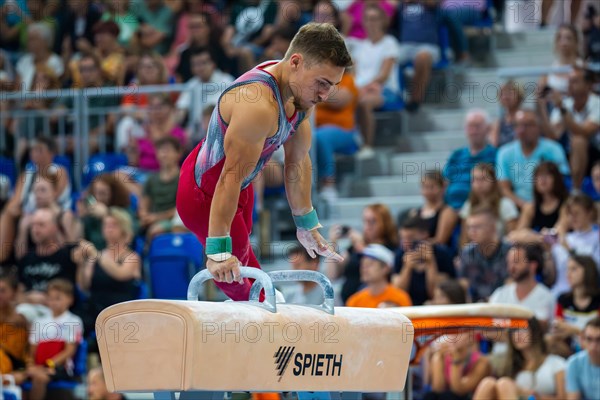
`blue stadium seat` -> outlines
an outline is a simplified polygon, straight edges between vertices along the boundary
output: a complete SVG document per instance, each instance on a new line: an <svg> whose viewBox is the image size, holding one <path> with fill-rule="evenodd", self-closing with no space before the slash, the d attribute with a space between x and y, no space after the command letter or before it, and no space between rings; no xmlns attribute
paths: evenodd
<svg viewBox="0 0 600 400"><path fill-rule="evenodd" d="M15 384L14 377L11 375L2 375L3 382L2 393L4 400L22 400L22 388Z"/></svg>
<svg viewBox="0 0 600 400"><path fill-rule="evenodd" d="M16 167L14 161L11 159L0 156L0 174L7 176L10 182L11 188L14 188L16 180Z"/></svg>
<svg viewBox="0 0 600 400"><path fill-rule="evenodd" d="M120 167L128 165L128 161L125 154L117 153L106 153L102 154L97 154L91 157L88 163L84 168L83 175L83 186L87 187L95 177L101 174L114 171Z"/></svg>
<svg viewBox="0 0 600 400"><path fill-rule="evenodd" d="M20 398L15 393L6 391L7 390L3 390L3 396L4 400L20 400Z"/></svg>
<svg viewBox="0 0 600 400"><path fill-rule="evenodd" d="M600 201L600 193L596 192L592 181L590 176L584 177L581 189L584 193L591 197L595 201ZM569 176L563 176L565 185L568 191L571 192L573 188L572 178Z"/></svg>
<svg viewBox="0 0 600 400"><path fill-rule="evenodd" d="M153 240L146 258L150 277L151 294L153 298L166 299L187 299L187 288L190 280L203 266L203 246L193 233L170 233L158 236Z"/></svg>
<svg viewBox="0 0 600 400"><path fill-rule="evenodd" d="M56 157L55 155L53 162L58 165L63 166L72 176L72 163L69 157L67 156L61 155L57 155Z"/></svg>
<svg viewBox="0 0 600 400"><path fill-rule="evenodd" d="M148 285L147 285L145 281L141 280L137 280L135 283L135 287L136 286L138 290L137 297L138 300L144 299L148 299L150 298Z"/></svg>
<svg viewBox="0 0 600 400"><path fill-rule="evenodd" d="M73 359L74 365L74 380L64 381L52 381L47 385L48 390L74 390L75 388L81 381L87 372L87 361L88 345L86 341L82 340L77 347L77 350ZM22 389L27 392L31 390L31 382L26 382L21 385Z"/></svg>
<svg viewBox="0 0 600 400"><path fill-rule="evenodd" d="M76 214L77 214L77 203L80 199L81 197L81 193L77 191L72 188L71 197L71 211Z"/></svg>
<svg viewBox="0 0 600 400"><path fill-rule="evenodd" d="M53 163L66 169L69 175L70 181L72 186L74 184L73 179L73 166L71 161L68 156L58 155L53 158ZM28 171L34 171L34 164L29 160L24 168Z"/></svg>
<svg viewBox="0 0 600 400"><path fill-rule="evenodd" d="M583 182L582 185L582 191L588 195L595 201L600 201L600 193L596 192L591 177L585 177Z"/></svg>
<svg viewBox="0 0 600 400"><path fill-rule="evenodd" d="M129 197L130 197L130 210L136 215L137 215L139 206L139 199L135 194L131 193Z"/></svg>

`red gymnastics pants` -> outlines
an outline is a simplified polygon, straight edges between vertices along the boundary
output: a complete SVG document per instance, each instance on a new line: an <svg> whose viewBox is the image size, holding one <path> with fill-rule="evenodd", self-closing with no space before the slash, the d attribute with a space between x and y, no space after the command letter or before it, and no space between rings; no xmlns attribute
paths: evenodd
<svg viewBox="0 0 600 400"><path fill-rule="evenodd" d="M196 160L201 144L199 144L187 157L181 168L177 196L177 210L185 226L195 234L205 248L208 234L210 210L216 185L220 177L224 163L224 159L203 174L200 187L197 184L195 178L195 168ZM252 228L253 219L254 193L251 184L240 192L240 194L235 215L230 230L230 235L232 239L232 254L237 257L242 266L261 268L251 246L249 238ZM245 278L243 286L236 282L230 284L222 282L214 282L228 297L235 301L248 301L252 280Z"/></svg>

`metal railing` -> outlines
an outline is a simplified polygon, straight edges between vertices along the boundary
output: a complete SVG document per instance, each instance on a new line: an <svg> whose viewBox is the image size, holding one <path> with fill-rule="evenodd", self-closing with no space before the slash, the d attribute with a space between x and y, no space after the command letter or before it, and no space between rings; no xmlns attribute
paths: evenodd
<svg viewBox="0 0 600 400"><path fill-rule="evenodd" d="M31 91L9 92L0 92L0 101L9 104L8 112L0 113L0 154L7 154L9 131L7 127L9 121L15 128L11 130L15 140L13 155L16 162L19 155L19 141L32 139L37 136L56 136L60 156L66 153L68 144L72 142L74 183L76 190L81 190L83 170L90 160L90 119L95 118L102 122L98 124L99 129L98 142L99 152L104 153L108 150L109 138L106 131L106 124L109 116L113 116L119 121L123 117L144 109L139 107L120 105L122 97L129 95L190 92L191 98L186 127L192 130L197 128L196 123L206 97L202 87L198 85L192 88L186 84L171 84L167 85L108 87L99 87L75 89L49 90L38 92ZM112 107L92 107L89 100L101 97L114 97L118 106ZM47 101L47 109L27 109L23 107L27 101ZM60 102L70 102L71 108L62 107Z"/></svg>

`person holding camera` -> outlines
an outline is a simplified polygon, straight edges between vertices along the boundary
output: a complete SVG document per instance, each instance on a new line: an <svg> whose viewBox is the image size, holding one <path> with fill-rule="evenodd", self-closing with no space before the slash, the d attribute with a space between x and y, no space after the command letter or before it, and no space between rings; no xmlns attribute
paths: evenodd
<svg viewBox="0 0 600 400"><path fill-rule="evenodd" d="M398 241L396 227L393 221L389 208L382 204L367 205L363 211L363 233L347 226L335 225L330 228L328 242L337 249L339 240L347 237L351 243L343 255L344 261L339 262L329 259L325 261L330 279L334 280L343 277L344 281L341 293L342 300L345 304L349 298L361 288L361 281L360 266L363 250L370 244L381 244L393 251L397 248Z"/></svg>
<svg viewBox="0 0 600 400"><path fill-rule="evenodd" d="M398 288L408 292L414 305L420 305L433 298L436 285L447 278L456 278L456 273L452 261L452 257L449 251L445 246L428 242L428 222L418 216L411 216L404 221L400 229L401 246L396 253L392 284Z"/></svg>
<svg viewBox="0 0 600 400"><path fill-rule="evenodd" d="M589 176L593 163L600 158L600 97L592 93L593 76L591 72L580 67L575 67L569 76L568 89L568 96L564 96L556 91L549 92L546 98L552 103L554 107L549 117L542 111L546 134L563 143L569 158L573 184L573 188L581 188L584 177Z"/></svg>
<svg viewBox="0 0 600 400"><path fill-rule="evenodd" d="M469 242L462 249L460 253L459 274L469 290L472 302L486 301L495 289L503 285L508 275L506 257L511 247L510 243L502 238L497 231L497 215L489 208L482 206L474 210L466 219L463 228L467 233Z"/></svg>
<svg viewBox="0 0 600 400"><path fill-rule="evenodd" d="M130 207L130 193L125 185L115 173L105 173L97 176L91 183L85 194L81 196L77 203L77 215L81 220L83 227L83 236L85 240L91 242L97 249L102 250L107 246L102 231L102 221L104 217L108 215L108 211L110 207L117 207L127 210L132 218L134 225L134 230L137 230L138 221Z"/></svg>

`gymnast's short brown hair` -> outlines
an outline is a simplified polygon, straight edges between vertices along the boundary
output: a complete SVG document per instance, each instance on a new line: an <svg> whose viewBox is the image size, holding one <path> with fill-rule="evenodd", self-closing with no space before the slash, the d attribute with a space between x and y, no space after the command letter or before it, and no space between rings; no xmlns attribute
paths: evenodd
<svg viewBox="0 0 600 400"><path fill-rule="evenodd" d="M300 28L292 40L284 59L288 61L294 53L300 53L306 58L309 65L312 63L330 63L338 67L348 67L352 66L352 60L344 40L342 36L332 24L326 23L308 23Z"/></svg>

